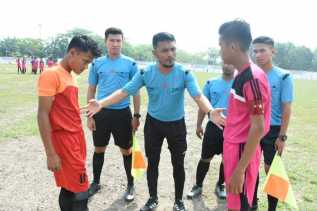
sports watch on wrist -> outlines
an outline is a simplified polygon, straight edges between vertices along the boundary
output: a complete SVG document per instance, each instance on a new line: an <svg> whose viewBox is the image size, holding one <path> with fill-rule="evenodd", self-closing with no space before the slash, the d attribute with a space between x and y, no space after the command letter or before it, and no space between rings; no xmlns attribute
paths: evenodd
<svg viewBox="0 0 317 211"><path fill-rule="evenodd" d="M136 113L132 116L138 119L142 116L138 113Z"/></svg>
<svg viewBox="0 0 317 211"><path fill-rule="evenodd" d="M287 135L283 134L284 135L279 135L278 137L281 141L285 142L287 139Z"/></svg>

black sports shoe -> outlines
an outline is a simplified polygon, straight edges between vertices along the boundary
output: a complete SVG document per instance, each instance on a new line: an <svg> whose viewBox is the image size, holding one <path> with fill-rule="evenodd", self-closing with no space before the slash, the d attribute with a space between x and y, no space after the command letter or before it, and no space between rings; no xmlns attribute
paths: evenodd
<svg viewBox="0 0 317 211"><path fill-rule="evenodd" d="M125 201L130 202L134 200L134 187L135 186L132 185L128 186L126 191L124 195L124 197Z"/></svg>
<svg viewBox="0 0 317 211"><path fill-rule="evenodd" d="M189 199L192 199L201 195L202 193L202 187L198 186L199 185L194 185L191 190L187 195L188 200Z"/></svg>
<svg viewBox="0 0 317 211"><path fill-rule="evenodd" d="M100 184L94 182L92 183L91 184L88 190L88 197L90 197L97 193L101 188Z"/></svg>
<svg viewBox="0 0 317 211"><path fill-rule="evenodd" d="M142 211L151 211L155 209L158 205L158 198L156 197L150 197L143 207L139 210Z"/></svg>
<svg viewBox="0 0 317 211"><path fill-rule="evenodd" d="M186 211L184 204L182 200L176 200L174 204L173 211Z"/></svg>
<svg viewBox="0 0 317 211"><path fill-rule="evenodd" d="M215 192L216 196L220 199L226 199L226 190L224 185L222 183L221 185L217 184L215 188Z"/></svg>

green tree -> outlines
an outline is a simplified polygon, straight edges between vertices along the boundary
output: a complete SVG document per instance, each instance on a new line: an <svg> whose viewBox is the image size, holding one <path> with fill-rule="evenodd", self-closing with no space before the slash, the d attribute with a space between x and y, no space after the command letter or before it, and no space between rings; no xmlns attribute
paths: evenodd
<svg viewBox="0 0 317 211"><path fill-rule="evenodd" d="M152 47L151 45L147 45L143 44L144 45L136 45L134 48L134 55L132 57L137 60L142 61L153 61Z"/></svg>
<svg viewBox="0 0 317 211"><path fill-rule="evenodd" d="M69 36L66 34L58 34L58 35L50 39L47 43L44 51L45 51L46 58L47 57L56 58L60 58L64 57L69 41Z"/></svg>
<svg viewBox="0 0 317 211"><path fill-rule="evenodd" d="M19 39L17 40L18 52L17 54L20 56L28 56L43 57L45 56L44 49L44 43L42 40L38 39L26 38L22 38L24 39Z"/></svg>
<svg viewBox="0 0 317 211"><path fill-rule="evenodd" d="M1 39L0 46L0 56L17 56L18 47L17 43L18 39L16 38L6 38L2 40Z"/></svg>
<svg viewBox="0 0 317 211"><path fill-rule="evenodd" d="M294 44L290 43L276 43L275 47L277 51L275 56L273 60L276 65L286 69L301 70L308 70L312 68L313 66L314 56L315 56L312 51L308 48L303 46L295 46Z"/></svg>

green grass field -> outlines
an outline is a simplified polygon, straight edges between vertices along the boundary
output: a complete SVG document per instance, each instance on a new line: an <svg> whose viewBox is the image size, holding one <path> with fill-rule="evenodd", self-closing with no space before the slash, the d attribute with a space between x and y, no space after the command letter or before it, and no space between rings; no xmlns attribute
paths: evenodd
<svg viewBox="0 0 317 211"><path fill-rule="evenodd" d="M287 169L300 210L312 211L317 209L317 171L317 117L317 85L316 81L295 80L295 101L293 107L293 112L289 132L289 138L287 142L287 147L284 153L283 159ZM0 141L7 140L29 136L38 136L36 120L37 101L36 90L36 86L38 75L32 75L28 73L24 75L17 75L15 65L0 65ZM87 71L77 78L80 85L80 99L81 105L84 105L87 85ZM202 87L207 78L215 75L208 73L195 73ZM260 210L264 210L266 206L266 197L261 192L260 197ZM264 170L261 168L261 180L263 185L264 177ZM286 208L280 205L280 211ZM141 94L144 95L144 89Z"/></svg>

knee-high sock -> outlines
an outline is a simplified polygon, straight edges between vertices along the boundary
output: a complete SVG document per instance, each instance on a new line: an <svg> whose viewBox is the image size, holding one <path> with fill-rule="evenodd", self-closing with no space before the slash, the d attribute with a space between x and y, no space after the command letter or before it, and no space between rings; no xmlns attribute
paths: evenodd
<svg viewBox="0 0 317 211"><path fill-rule="evenodd" d="M202 187L204 179L209 169L210 163L211 162L204 162L201 160L200 160L197 166L196 175L196 185L200 186L201 187Z"/></svg>
<svg viewBox="0 0 317 211"><path fill-rule="evenodd" d="M127 156L123 155L123 157L124 165L127 177L128 185L129 186L133 185L134 183L133 176L131 175L132 161L132 154L131 154Z"/></svg>
<svg viewBox="0 0 317 211"><path fill-rule="evenodd" d="M100 181L100 177L102 169L104 162L104 154L106 153L102 152L104 153L98 153L94 152L93 159L93 178L94 176L93 182L98 183L99 185Z"/></svg>

